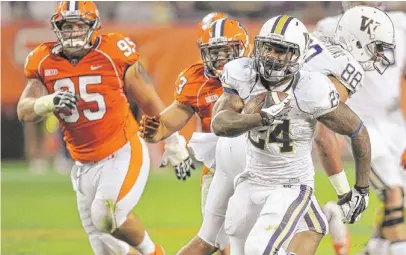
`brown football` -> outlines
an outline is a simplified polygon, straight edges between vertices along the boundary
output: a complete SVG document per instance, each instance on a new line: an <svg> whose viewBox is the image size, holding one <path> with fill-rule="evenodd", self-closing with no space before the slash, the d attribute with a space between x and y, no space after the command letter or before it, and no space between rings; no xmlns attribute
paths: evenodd
<svg viewBox="0 0 406 255"><path fill-rule="evenodd" d="M283 100L288 96L288 94L284 92L268 91L252 96L251 95L248 101L244 106L244 113L251 114L255 113L259 113L262 108L266 108L279 103Z"/></svg>

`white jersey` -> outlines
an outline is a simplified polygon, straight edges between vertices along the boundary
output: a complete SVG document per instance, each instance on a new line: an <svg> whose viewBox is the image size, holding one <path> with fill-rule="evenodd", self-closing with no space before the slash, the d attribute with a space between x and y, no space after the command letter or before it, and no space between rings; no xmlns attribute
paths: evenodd
<svg viewBox="0 0 406 255"><path fill-rule="evenodd" d="M303 69L314 72L320 72L326 75L332 75L344 85L349 91L350 95L354 94L356 90L362 87L363 81L364 71L361 65L355 60L353 56L340 45L336 43L333 37L327 36L320 32L315 32L310 37L309 49L306 54L305 59L305 63Z"/></svg>
<svg viewBox="0 0 406 255"><path fill-rule="evenodd" d="M314 179L314 168L311 155L313 137L317 120L316 118L333 110L337 107L339 100L338 92L328 78L323 73L302 71L297 73L292 81L288 84L278 87L282 91L294 94L290 103L292 108L283 124L274 125L266 129L249 131L248 138L246 165L245 171L240 178L247 178L254 182L263 183L285 182L306 184L313 187ZM254 67L254 60L249 58L241 58L227 63L224 68L222 79L224 92L238 94L246 103L251 96L266 91Z"/></svg>
<svg viewBox="0 0 406 255"><path fill-rule="evenodd" d="M383 118L387 119L393 117L392 119L396 120L403 125L403 120L400 109L400 81L406 62L406 14L403 12L387 12L388 16L392 19L395 29L395 40L396 44L395 55L395 64L390 66L382 76L376 71L369 71L364 73L364 87L351 97L347 104L363 119L378 118ZM317 23L316 29L321 32L328 35L334 36L335 30L340 18L340 14L339 16L325 18Z"/></svg>

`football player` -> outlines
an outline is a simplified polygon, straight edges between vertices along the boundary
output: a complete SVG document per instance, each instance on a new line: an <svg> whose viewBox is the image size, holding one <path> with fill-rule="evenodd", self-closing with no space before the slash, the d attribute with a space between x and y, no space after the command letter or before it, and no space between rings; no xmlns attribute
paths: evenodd
<svg viewBox="0 0 406 255"><path fill-rule="evenodd" d="M405 37L406 29L406 16L404 12L387 12L395 28L396 50L388 48L384 50L387 60L383 60L374 67L371 60L365 58L365 51L356 47L356 45L344 45L344 48L359 60L363 68L367 70L379 68L378 72L365 72L364 79L365 88L358 91L348 100L348 104L363 120L368 129L371 138L372 154L372 172L370 181L384 205L383 219L378 223L377 229L362 254L386 254L391 250L392 254L403 254L406 249L406 231L404 223L404 192L402 188L405 184L399 159L406 144L406 139L404 135L404 119L402 115L400 104L400 93L406 80L404 73L406 54ZM343 169L336 136L320 125L316 139L319 149L319 155L323 166L339 195L350 189ZM377 20L376 13L381 12L375 9L375 13L360 13L352 17L347 16L348 21L347 26L337 30L349 41L351 36L360 40L375 39L391 29L382 29L387 25ZM346 230L339 217L335 217L335 227L331 229L337 255L343 255L348 254L348 244L345 234ZM327 36L334 36L335 28L342 17L340 16L328 17L318 22L317 29ZM345 10L361 2L342 2ZM351 69L354 73L350 76L344 71L341 76L353 79L358 71ZM334 207L331 203L326 209L326 214L334 214ZM382 49L383 44L376 43L367 48L373 50L373 47ZM341 33L346 30L352 31L352 35ZM373 5L377 2L363 2L363 4ZM351 94L352 86L347 86ZM384 4L380 3L379 8L383 8ZM340 35L336 38L340 41ZM341 97L341 101L347 98Z"/></svg>
<svg viewBox="0 0 406 255"><path fill-rule="evenodd" d="M181 72L176 82L175 101L164 111L157 117L143 116L141 123L140 130L141 135L149 142L157 142L185 126L191 117L197 112L201 120L203 132L208 133L205 137L207 144L207 139L215 140L211 149L215 152L216 136L211 133L210 127L213 105L224 91L218 78L224 66L228 61L242 57L247 55L249 51L249 39L245 29L238 21L230 18L222 18L215 21L208 26L201 35L200 40L200 47L202 63L195 64ZM204 160L205 165L202 180L202 213L204 216L204 222L201 230L196 237L181 250L178 254L211 254L218 249L223 250L228 244L228 240L223 230L223 221L224 214L220 217L209 210L205 209L206 197L215 168L215 163L212 158L211 160Z"/></svg>
<svg viewBox="0 0 406 255"><path fill-rule="evenodd" d="M246 166L244 172L235 179L236 189L228 204L224 231L229 235L232 254L287 254L285 245L289 244L288 251L300 254L314 254L321 239L328 231L328 223L314 196L314 168L311 156L311 149L316 123L321 122L333 131L347 136L351 139L356 165L356 185L339 201L347 210L346 220L351 223L355 222L368 205L370 160L370 147L368 133L361 120L349 108L346 104L339 102L339 95L333 83L322 73L301 70L308 47L309 37L306 27L297 18L281 15L268 20L264 25L255 40L253 58L240 58L226 64L222 76L224 92L216 104L212 124L213 131L219 136L234 137L249 131L248 136ZM284 92L290 95L278 103L264 108L258 113L249 114L240 113L245 104L251 97L270 90Z"/></svg>
<svg viewBox="0 0 406 255"><path fill-rule="evenodd" d="M151 80L138 59L139 54L133 41L128 37L119 33L94 35L101 26L99 14L95 3L88 1L64 1L59 3L51 19L51 25L59 42L49 42L41 44L27 56L24 73L28 80L27 85L20 98L17 108L19 120L33 122L40 120L49 113L54 113L58 119L63 132L68 149L72 157L76 162L72 170L72 183L76 193L79 215L95 254L165 254L161 246L154 244L138 218L131 212L140 199L147 181L150 165L150 160L146 144L137 134L138 125L130 111L127 97L134 99L143 111L150 115L158 115L165 107L155 91ZM177 164L184 164L188 157L185 148L173 147L184 156ZM172 138L177 145L178 138L175 134Z"/></svg>

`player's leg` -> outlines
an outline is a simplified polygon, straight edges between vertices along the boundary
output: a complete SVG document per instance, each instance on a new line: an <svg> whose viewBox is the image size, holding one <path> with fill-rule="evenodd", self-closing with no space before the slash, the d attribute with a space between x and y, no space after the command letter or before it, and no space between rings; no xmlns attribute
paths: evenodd
<svg viewBox="0 0 406 255"><path fill-rule="evenodd" d="M281 246L291 238L300 220L305 214L308 211L313 191L311 187L304 185L299 186L285 187L281 186L269 192L268 196L263 198L265 202L257 221L249 234L245 244L245 254L255 255L270 254L286 253ZM231 247L231 251L233 252L233 247Z"/></svg>
<svg viewBox="0 0 406 255"><path fill-rule="evenodd" d="M215 250L219 249L218 253L225 254L229 254L228 246L229 239L224 230L224 224L228 201L233 194L234 190L234 179L237 172L242 172L245 166L245 137L238 137L233 139L227 138L219 138L216 148L216 171L208 192L203 215L203 220L202 225L197 236L193 238L190 242L181 249L178 254L198 254L207 255L212 254Z"/></svg>
<svg viewBox="0 0 406 255"><path fill-rule="evenodd" d="M134 247L142 254L163 254L162 248L154 244L138 218L131 212L141 197L148 178L150 164L148 150L144 142L136 136L129 142L115 153L112 159L108 160L103 166L96 193L95 198L92 203L91 212L92 221L99 230L105 233L110 233L114 236Z"/></svg>
<svg viewBox="0 0 406 255"><path fill-rule="evenodd" d="M228 203L224 227L226 233L229 237L230 243L230 255L240 255L251 254L244 251L247 238L258 218L266 199L270 192L268 188L255 186L248 182L242 182L237 185L234 193Z"/></svg>
<svg viewBox="0 0 406 255"><path fill-rule="evenodd" d="M43 152L45 151L43 147L44 139L43 124L43 120L39 123L31 123L27 122L23 124L24 132L24 140L25 156L28 162L28 168L30 172L37 174L42 174L46 171L48 167L48 163L46 157Z"/></svg>
<svg viewBox="0 0 406 255"><path fill-rule="evenodd" d="M345 255L349 254L351 245L351 241L350 234L349 230L347 226L343 221L344 217L341 208L334 202L330 201L325 204L322 208L323 212L327 218L331 236L331 238L336 254L337 255Z"/></svg>
<svg viewBox="0 0 406 255"><path fill-rule="evenodd" d="M329 223L326 216L325 216L316 199L315 196L312 196L310 205L308 210L302 219L300 220L294 235L290 241L287 250L294 253L302 255L314 255L322 238L328 233L329 229ZM345 254L349 254L348 252Z"/></svg>
<svg viewBox="0 0 406 255"><path fill-rule="evenodd" d="M95 195L96 189L94 182L99 176L100 165L93 168L87 165L81 166L74 165L71 174L73 187L76 193L78 212L84 229L88 236L90 244L94 253L98 255L136 255L136 251L127 244L119 240L108 234L99 231L93 223L91 217L91 206Z"/></svg>
<svg viewBox="0 0 406 255"><path fill-rule="evenodd" d="M214 176L214 170L211 169L204 165L203 164L202 175L201 173L200 183L201 203L201 212L202 216L204 216L205 210L205 206L209 189L213 180Z"/></svg>
<svg viewBox="0 0 406 255"><path fill-rule="evenodd" d="M393 134L385 134L384 131L378 132L379 128L386 130L394 130L392 124L388 122L384 123L380 122L379 124L367 126L370 136L372 151L371 170L370 181L371 185L379 195L384 205L383 221L376 231L380 236L371 239L366 248L364 254L368 252L372 254L376 251L374 247L379 247L381 250L388 245L385 240L390 241L389 250L381 252L388 253L390 249L393 255L405 254L398 251L402 249L406 250L406 230L404 222L404 198L402 174L399 160L401 153L401 148L397 154L392 148L391 140L397 140L387 137ZM397 135L398 132L391 132Z"/></svg>

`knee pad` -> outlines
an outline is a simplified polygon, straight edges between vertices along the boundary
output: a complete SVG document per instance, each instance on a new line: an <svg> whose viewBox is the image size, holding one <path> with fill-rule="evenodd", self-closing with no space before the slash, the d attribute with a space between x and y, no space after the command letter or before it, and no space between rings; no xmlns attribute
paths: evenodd
<svg viewBox="0 0 406 255"><path fill-rule="evenodd" d="M119 255L126 255L128 254L130 250L130 246L126 243L118 239L117 239L110 234L105 233L101 233L98 237L99 239L105 246L109 252L110 254Z"/></svg>
<svg viewBox="0 0 406 255"><path fill-rule="evenodd" d="M201 227L198 233L198 237L207 243L221 250L227 247L229 243L229 239L224 230L224 226L225 218L224 216L214 214L207 210Z"/></svg>
<svg viewBox="0 0 406 255"><path fill-rule="evenodd" d="M389 208L385 208L384 213L384 218L382 222L382 228L386 227L390 227L404 223L404 210L403 206L399 206L401 207ZM396 213L397 211L399 215L393 216L391 215L394 213Z"/></svg>
<svg viewBox="0 0 406 255"><path fill-rule="evenodd" d="M115 231L118 227L117 225L116 210L115 204L113 200L103 199L95 199L92 204L91 207L91 218L94 225L99 231L106 233L111 233Z"/></svg>

